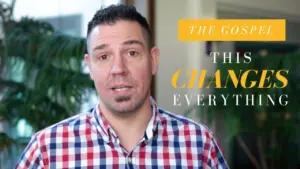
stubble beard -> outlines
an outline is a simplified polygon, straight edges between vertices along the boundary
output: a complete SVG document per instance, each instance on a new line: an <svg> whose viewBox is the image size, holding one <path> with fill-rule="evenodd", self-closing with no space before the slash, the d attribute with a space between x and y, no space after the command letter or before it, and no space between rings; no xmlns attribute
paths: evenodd
<svg viewBox="0 0 300 169"><path fill-rule="evenodd" d="M130 96L121 96L116 98L115 97L113 102L116 102L114 103L104 103L107 109L111 112L116 116L123 117L128 117L134 115L143 105L147 99L148 95L147 92L141 99L135 100L131 100L134 99ZM121 102L135 102L133 103L128 103L132 105L130 105L126 109L122 109L118 108L116 107L118 106L113 104L124 104Z"/></svg>
<svg viewBox="0 0 300 169"><path fill-rule="evenodd" d="M140 97L136 97L136 101L134 97L130 96L120 96L116 98L111 98L114 100L110 101L106 100L108 101L103 100L103 102L102 102L105 106L113 115L121 117L129 117L137 113L140 108L144 105L148 97L150 97L150 93L151 79L146 93L144 93L144 95ZM129 103L131 105L125 109L121 110L118 106L117 104L124 104L121 102L129 102ZM133 102L134 103L130 103L131 102Z"/></svg>

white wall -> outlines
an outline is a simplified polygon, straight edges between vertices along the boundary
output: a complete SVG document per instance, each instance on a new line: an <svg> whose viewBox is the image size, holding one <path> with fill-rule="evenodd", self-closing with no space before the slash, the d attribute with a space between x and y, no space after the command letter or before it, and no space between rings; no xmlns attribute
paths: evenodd
<svg viewBox="0 0 300 169"><path fill-rule="evenodd" d="M176 0L165 0L161 1L156 1L156 24L155 22L156 30L156 44L160 49L159 70L156 76L156 96L158 104L162 107L168 110L178 114L182 114L188 107L185 103L183 106L173 106L173 95L177 94L184 95L189 91L186 89L174 89L171 84L172 76L178 69L186 69L190 68L189 63L189 59L190 57L188 47L188 43L178 41L177 34L177 28L178 20L184 18L189 18L188 8L188 4L186 1Z"/></svg>
<svg viewBox="0 0 300 169"><path fill-rule="evenodd" d="M136 0L134 5L135 5L136 8L138 12L142 13L140 14L143 15L147 20L149 19L148 12L148 0Z"/></svg>

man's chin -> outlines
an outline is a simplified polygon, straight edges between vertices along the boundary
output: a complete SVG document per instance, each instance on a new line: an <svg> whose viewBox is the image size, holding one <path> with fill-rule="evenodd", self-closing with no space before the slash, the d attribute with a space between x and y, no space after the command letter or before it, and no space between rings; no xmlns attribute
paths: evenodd
<svg viewBox="0 0 300 169"><path fill-rule="evenodd" d="M131 105L117 105L113 107L112 110L113 113L120 115L133 114L131 113L136 112L136 107L135 107Z"/></svg>
<svg viewBox="0 0 300 169"><path fill-rule="evenodd" d="M134 101L132 98L128 97L117 97L119 98L115 98L114 103L112 104L110 108L113 113L122 115L131 114L135 112L141 107L142 103L141 101L141 103L138 101Z"/></svg>
<svg viewBox="0 0 300 169"><path fill-rule="evenodd" d="M119 103L128 102L132 99L131 98L130 96L118 96L120 97L116 97L115 100L114 98L115 102Z"/></svg>

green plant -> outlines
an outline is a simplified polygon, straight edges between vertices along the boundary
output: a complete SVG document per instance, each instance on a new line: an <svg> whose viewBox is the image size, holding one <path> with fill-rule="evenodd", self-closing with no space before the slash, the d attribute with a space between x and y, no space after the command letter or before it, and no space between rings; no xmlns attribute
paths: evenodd
<svg viewBox="0 0 300 169"><path fill-rule="evenodd" d="M6 133L0 132L0 154L3 154L1 153L9 151L8 149L11 145L16 144L16 141L7 135ZM0 166L2 166L2 162L0 158Z"/></svg>
<svg viewBox="0 0 300 169"><path fill-rule="evenodd" d="M83 56L86 50L85 39L76 37L69 36L57 33L51 25L45 22L26 17L19 20L13 20L13 10L15 2L13 0L11 5L0 2L0 12L2 24L3 37L1 41L0 51L1 55L0 75L0 92L1 96L0 111L0 116L10 122L12 126L20 119L24 119L37 131L66 118L78 112L85 96L88 90L94 90L94 86L88 75L83 73Z"/></svg>

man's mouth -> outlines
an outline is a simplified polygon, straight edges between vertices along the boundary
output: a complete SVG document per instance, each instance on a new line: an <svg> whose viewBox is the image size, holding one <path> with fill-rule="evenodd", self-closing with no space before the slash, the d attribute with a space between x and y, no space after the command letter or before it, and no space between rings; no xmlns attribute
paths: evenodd
<svg viewBox="0 0 300 169"><path fill-rule="evenodd" d="M118 92L127 91L132 88L131 86L121 85L122 86L118 86L112 87L112 91L113 90Z"/></svg>

